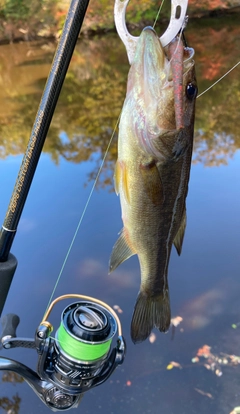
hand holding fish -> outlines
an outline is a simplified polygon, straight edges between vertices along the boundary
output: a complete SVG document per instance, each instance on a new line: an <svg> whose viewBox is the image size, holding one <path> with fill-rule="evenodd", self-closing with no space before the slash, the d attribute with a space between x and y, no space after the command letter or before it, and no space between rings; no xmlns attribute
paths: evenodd
<svg viewBox="0 0 240 414"><path fill-rule="evenodd" d="M178 31L173 36L170 43L164 46L152 27L145 27L135 45L134 53L130 53L131 66L128 77L127 92L120 119L118 143L118 158L115 170L115 189L120 198L124 228L113 249L110 261L110 271L134 254L138 255L141 271L141 286L135 306L131 326L131 336L134 343L141 342L149 336L153 327L157 327L160 331L167 332L171 318L168 283L168 266L173 243L180 255L186 224L186 209L185 202L187 194L192 152L195 106L197 88L193 56L195 51L184 46Z"/></svg>

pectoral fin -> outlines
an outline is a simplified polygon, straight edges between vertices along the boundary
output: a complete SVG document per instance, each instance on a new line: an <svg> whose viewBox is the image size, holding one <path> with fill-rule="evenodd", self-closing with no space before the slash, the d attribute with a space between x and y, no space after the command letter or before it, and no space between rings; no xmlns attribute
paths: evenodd
<svg viewBox="0 0 240 414"><path fill-rule="evenodd" d="M119 265L133 255L137 253L131 249L128 244L126 240L125 234L125 230L123 229L120 235L120 236L114 246L112 252L110 259L109 266L109 273L116 269Z"/></svg>
<svg viewBox="0 0 240 414"><path fill-rule="evenodd" d="M118 159L115 166L114 180L115 186L115 191L118 196L120 189L120 185L122 185L123 193L128 204L130 201L129 191L128 186L127 171L125 163L121 162Z"/></svg>
<svg viewBox="0 0 240 414"><path fill-rule="evenodd" d="M121 172L120 167L118 159L116 162L114 176L114 181L115 191L118 196L119 194L119 185L121 177Z"/></svg>
<svg viewBox="0 0 240 414"><path fill-rule="evenodd" d="M185 207L183 214L180 226L173 242L179 256L181 254L182 246L183 241L185 232L186 224L186 209Z"/></svg>
<svg viewBox="0 0 240 414"><path fill-rule="evenodd" d="M163 203L164 196L163 191L163 187L160 175L156 164L154 160L153 161L149 163L144 165L142 163L140 166L140 172L142 179L144 189L150 199L154 205L159 205Z"/></svg>
<svg viewBox="0 0 240 414"><path fill-rule="evenodd" d="M165 158L166 162L168 161L176 161L184 154L187 149L189 145L189 139L184 128L179 128L179 129L167 131L165 132L163 131L159 139L154 139L154 146L157 152L161 154Z"/></svg>

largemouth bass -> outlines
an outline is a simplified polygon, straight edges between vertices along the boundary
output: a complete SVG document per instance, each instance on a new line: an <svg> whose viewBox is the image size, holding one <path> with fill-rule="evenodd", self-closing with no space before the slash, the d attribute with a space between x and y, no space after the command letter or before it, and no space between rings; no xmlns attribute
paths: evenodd
<svg viewBox="0 0 240 414"><path fill-rule="evenodd" d="M121 263L133 255L138 254L141 271L141 284L134 310L131 326L131 336L134 343L140 342L146 339L154 326L164 332L168 330L171 318L168 281L168 267L172 245L174 244L180 256L186 224L186 209L185 202L187 194L192 152L195 108L197 89L193 57L194 53L193 49L183 47L182 40L178 36L164 49L155 32L150 26L141 32L128 76L127 92L120 119L118 143L118 158L115 170L115 189L120 198L123 224L124 226L119 238L114 246L110 260L110 271L114 270Z"/></svg>

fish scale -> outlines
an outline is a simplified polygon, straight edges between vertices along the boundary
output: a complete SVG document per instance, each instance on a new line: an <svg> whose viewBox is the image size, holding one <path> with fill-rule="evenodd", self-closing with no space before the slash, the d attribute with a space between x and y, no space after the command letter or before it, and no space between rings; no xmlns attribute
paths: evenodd
<svg viewBox="0 0 240 414"><path fill-rule="evenodd" d="M141 284L134 310L131 326L131 336L134 343L141 342L149 336L154 326L165 333L169 328L171 317L168 281L168 266L173 243L180 255L186 224L186 200L192 153L195 106L197 91L193 58L193 49L184 48L180 38L176 37L169 47L163 48L154 30L149 27L143 30L139 38L129 73L126 98L124 103L119 126L118 147L118 158L115 170L115 188L120 197L123 225L123 229L119 238L114 246L110 260L110 271L114 270L119 264L133 255L138 254L141 273ZM187 95L188 85L196 89L196 94Z"/></svg>

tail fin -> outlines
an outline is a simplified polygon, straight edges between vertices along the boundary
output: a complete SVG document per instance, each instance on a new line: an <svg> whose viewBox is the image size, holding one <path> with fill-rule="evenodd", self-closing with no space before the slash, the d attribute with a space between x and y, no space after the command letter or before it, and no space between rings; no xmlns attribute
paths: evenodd
<svg viewBox="0 0 240 414"><path fill-rule="evenodd" d="M153 297L148 296L145 292L139 292L135 306L131 324L131 338L134 343L138 343L143 341L150 335L151 331L154 327L158 328L161 332L166 332L170 325L171 318L171 314L169 298L168 290L166 290L158 296Z"/></svg>

